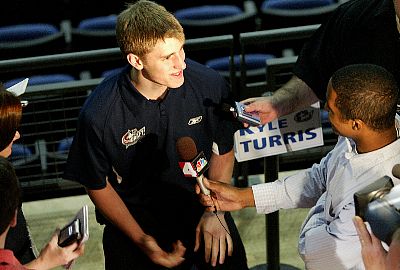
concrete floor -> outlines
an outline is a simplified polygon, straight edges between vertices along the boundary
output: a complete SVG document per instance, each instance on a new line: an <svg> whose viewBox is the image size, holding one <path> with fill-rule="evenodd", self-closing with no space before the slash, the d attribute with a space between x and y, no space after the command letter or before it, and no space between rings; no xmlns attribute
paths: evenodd
<svg viewBox="0 0 400 270"><path fill-rule="evenodd" d="M61 198L47 200L28 202L23 204L23 209L29 225L33 239L39 250L45 245L56 227L61 227L72 219L81 206L85 204L89 205L89 226L90 238L85 247L85 254L76 261L73 269L80 270L93 270L104 269L104 265L102 249L102 226L96 223L94 215L94 205L86 195ZM246 249L248 264L252 269L266 269L266 228L265 215L261 215L257 214L254 208L241 210L232 213L240 233ZM300 227L308 209L294 209L292 210L282 210L279 212L280 234L280 262L282 265L281 269L285 269L285 265L296 267L301 270L305 268L297 252L297 238ZM252 176L248 179L250 185L264 182L262 174L258 176ZM280 173L280 177L282 177L293 172Z"/></svg>

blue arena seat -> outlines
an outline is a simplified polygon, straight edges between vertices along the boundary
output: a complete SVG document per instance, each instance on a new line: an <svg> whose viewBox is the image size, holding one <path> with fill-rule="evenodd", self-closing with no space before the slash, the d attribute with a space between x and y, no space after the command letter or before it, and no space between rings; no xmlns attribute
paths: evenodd
<svg viewBox="0 0 400 270"><path fill-rule="evenodd" d="M237 15L243 12L239 7L231 5L204 5L206 6L201 6L182 9L175 11L175 15L178 20L201 20L214 19Z"/></svg>
<svg viewBox="0 0 400 270"><path fill-rule="evenodd" d="M55 26L48 24L22 24L18 25L13 25L0 27L0 42L12 42L29 40L33 39L40 38L58 33L59 31Z"/></svg>
<svg viewBox="0 0 400 270"><path fill-rule="evenodd" d="M71 75L67 74L47 74L45 75L36 75L29 77L28 85L32 86L33 85L37 85L54 83L72 81L76 79ZM9 87L19 82L25 78L17 78L8 81L4 83L5 87Z"/></svg>
<svg viewBox="0 0 400 270"><path fill-rule="evenodd" d="M80 22L77 27L71 27L71 45L70 47L71 51L75 51L90 50L108 48L117 47L116 37L115 31L117 16L113 14L112 15L87 18Z"/></svg>
<svg viewBox="0 0 400 270"><path fill-rule="evenodd" d="M261 10L272 8L273 9L291 9L289 10L298 9L306 9L319 7L332 5L336 3L334 0L300 0L302 1L296 0L267 0L262 3Z"/></svg>
<svg viewBox="0 0 400 270"><path fill-rule="evenodd" d="M117 16L113 14L112 15L89 18L82 20L79 24L77 28L77 29L84 30L97 30L106 31L108 30L115 31Z"/></svg>
<svg viewBox="0 0 400 270"><path fill-rule="evenodd" d="M11 160L15 160L20 159L24 157L30 157L33 155L32 150L28 147L22 144L16 143L14 143L12 147L12 149Z"/></svg>
<svg viewBox="0 0 400 270"><path fill-rule="evenodd" d="M262 72L265 73L266 64L266 60L268 59L275 58L275 56L271 54L246 54L245 57L245 61L247 70L249 71L257 69L262 69ZM222 57L220 58L213 59L206 61L206 65L218 71L229 71L229 57ZM238 71L240 70L240 55L235 55L234 58L234 62L235 70Z"/></svg>
<svg viewBox="0 0 400 270"><path fill-rule="evenodd" d="M67 160L69 150L71 146L73 139L73 137L67 137L63 139L62 139L59 141L55 152L48 151L47 153L47 157L51 158L49 159L60 160Z"/></svg>
<svg viewBox="0 0 400 270"><path fill-rule="evenodd" d="M8 59L51 54L65 52L66 48L65 34L64 30L59 30L56 26L49 24L35 23L33 24L19 24L0 27L0 59Z"/></svg>
<svg viewBox="0 0 400 270"><path fill-rule="evenodd" d="M301 0L303 1L295 0L265 0L261 5L259 14L261 21L261 29L272 29L290 27L306 25L319 24L323 23L337 7L340 4L334 0Z"/></svg>
<svg viewBox="0 0 400 270"><path fill-rule="evenodd" d="M101 73L101 77L108 77L116 74L125 68L126 67L119 67L117 68L112 69L108 70L107 70Z"/></svg>
<svg viewBox="0 0 400 270"><path fill-rule="evenodd" d="M238 36L239 33L256 30L256 22L257 8L254 2L255 1L247 0L239 4L223 5L214 4L210 5L194 6L183 9L175 10L174 14L183 27L187 38L193 38L231 34Z"/></svg>
<svg viewBox="0 0 400 270"><path fill-rule="evenodd" d="M265 81L265 77L266 63L267 59L271 59L277 56L270 54L255 53L253 54L249 53L244 55L245 64L246 70L246 78L248 83L256 82L261 81ZM228 56L208 60L205 64L211 68L218 71L223 77L229 80L230 74L230 57ZM232 90L234 95L236 99L240 99L238 89L242 88L241 87L241 55L234 55L233 61L235 74L235 78L233 82L236 85L232 85Z"/></svg>

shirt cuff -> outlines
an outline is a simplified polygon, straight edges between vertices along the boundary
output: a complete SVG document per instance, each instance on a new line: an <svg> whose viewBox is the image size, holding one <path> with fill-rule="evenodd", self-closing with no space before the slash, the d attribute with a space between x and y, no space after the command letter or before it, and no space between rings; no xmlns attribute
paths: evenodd
<svg viewBox="0 0 400 270"><path fill-rule="evenodd" d="M262 183L264 184L253 185L252 188L257 213L261 214L265 214L273 212L277 210L279 210L279 208L277 208L276 202L274 194L278 194L274 191L274 187L273 183Z"/></svg>

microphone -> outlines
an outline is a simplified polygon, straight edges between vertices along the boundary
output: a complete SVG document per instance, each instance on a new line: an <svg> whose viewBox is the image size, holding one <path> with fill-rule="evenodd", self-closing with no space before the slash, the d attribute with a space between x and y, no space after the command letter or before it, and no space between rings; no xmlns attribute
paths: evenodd
<svg viewBox="0 0 400 270"><path fill-rule="evenodd" d="M392 173L394 177L399 178L400 178L400 164L396 164L392 169Z"/></svg>
<svg viewBox="0 0 400 270"><path fill-rule="evenodd" d="M198 183L203 194L210 196L210 190L205 187L203 183L203 173L209 168L209 164L203 152L198 153L196 145L194 141L191 137L180 137L176 143L176 149L179 156L182 161L178 163L183 172L185 177L196 177L197 183Z"/></svg>

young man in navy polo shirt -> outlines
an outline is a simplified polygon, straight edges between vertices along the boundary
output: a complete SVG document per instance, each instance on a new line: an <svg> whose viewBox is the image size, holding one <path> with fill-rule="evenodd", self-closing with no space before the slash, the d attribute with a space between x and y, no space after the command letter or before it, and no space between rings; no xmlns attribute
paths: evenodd
<svg viewBox="0 0 400 270"><path fill-rule="evenodd" d="M79 182L84 185L98 212L98 222L106 224L103 236L103 245L106 269L142 269L146 270L171 268L178 269L228 269L248 269L245 252L237 230L229 213L218 212L218 217L213 213L205 212L194 191L195 180L184 176L178 164L179 160L175 144L180 137L192 137L199 151L203 151L210 163L208 178L230 183L234 164L233 145L234 126L230 119L217 112L214 107L204 104L217 104L228 98L229 92L226 82L217 72L195 62L185 59L183 29L177 20L161 6L153 2L141 0L130 6L118 16L116 31L118 44L130 65L120 73L105 79L93 92L86 102L81 112L76 135L69 154L65 177Z"/></svg>

